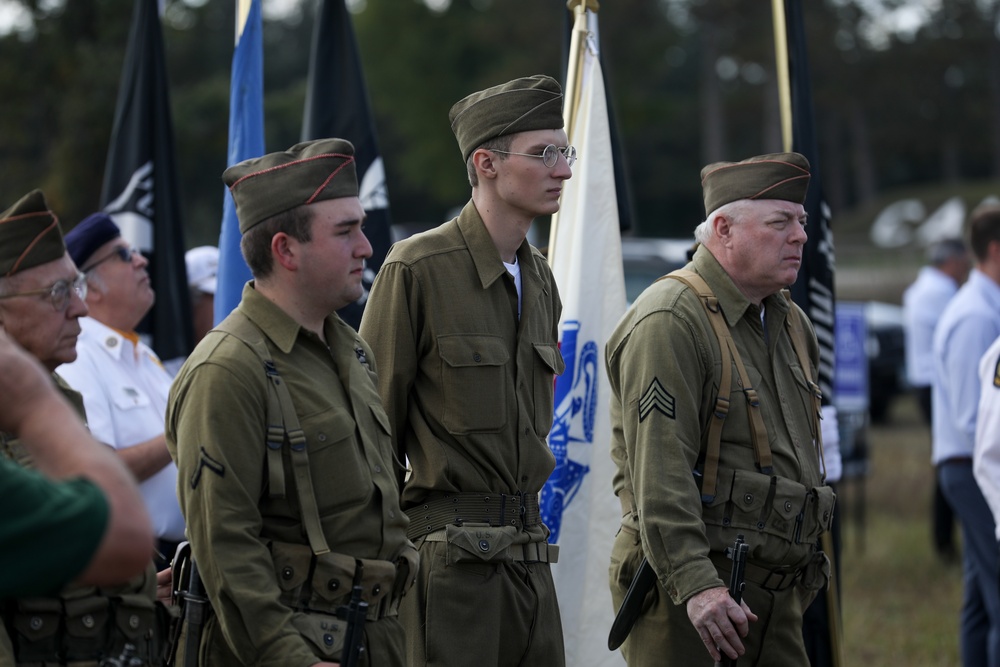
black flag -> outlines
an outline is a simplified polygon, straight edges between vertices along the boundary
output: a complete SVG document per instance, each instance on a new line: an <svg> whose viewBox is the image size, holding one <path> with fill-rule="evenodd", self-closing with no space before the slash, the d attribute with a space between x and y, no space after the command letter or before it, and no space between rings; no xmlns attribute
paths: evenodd
<svg viewBox="0 0 1000 667"><path fill-rule="evenodd" d="M803 309L814 325L820 348L819 381L825 404L833 399L835 294L834 287L834 251L830 210L824 198L814 118L805 32L800 0L785 0L792 108L793 150L802 154L809 160L812 174L804 206L808 217L808 240L803 251L803 262L796 281L791 290L794 301Z"/></svg>
<svg viewBox="0 0 1000 667"><path fill-rule="evenodd" d="M365 233L372 245L373 253L367 264L363 280L364 294L358 301L340 310L339 315L356 330L359 326L369 289L389 249L391 224L384 164L378 148L370 106L352 23L343 0L319 0L313 38L302 137L302 141L330 137L345 138L354 144L361 203L366 212Z"/></svg>
<svg viewBox="0 0 1000 667"><path fill-rule="evenodd" d="M148 258L151 284L156 293L155 305L139 327L141 331L152 335L152 347L164 361L187 355L192 350L193 336L184 255L185 250L174 155L174 145L162 35L157 3L150 0L136 0L117 103L101 199L102 205L120 227L124 238Z"/></svg>

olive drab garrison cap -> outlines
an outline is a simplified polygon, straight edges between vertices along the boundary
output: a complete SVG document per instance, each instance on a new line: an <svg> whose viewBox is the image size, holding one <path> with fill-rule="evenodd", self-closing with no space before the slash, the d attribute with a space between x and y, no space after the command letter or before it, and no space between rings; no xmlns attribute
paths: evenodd
<svg viewBox="0 0 1000 667"><path fill-rule="evenodd" d="M702 169L701 176L706 216L726 204L743 199L778 199L802 204L805 199L810 178L810 164L802 154L790 152L757 156L738 162L721 162L710 164Z"/></svg>
<svg viewBox="0 0 1000 667"><path fill-rule="evenodd" d="M296 207L334 198L359 196L353 145L348 140L327 138L297 144L285 151L243 161L226 169L222 177L234 199L241 234L267 219Z"/></svg>
<svg viewBox="0 0 1000 667"><path fill-rule="evenodd" d="M560 85L550 77L541 74L517 79L469 95L453 105L449 113L452 130L458 141L464 159L468 159L472 152L486 141L501 136L532 130L559 129L564 127L562 112L563 95Z"/></svg>
<svg viewBox="0 0 1000 667"><path fill-rule="evenodd" d="M48 208L43 193L39 190L34 190L23 197L12 206L0 214L0 276L7 277L27 269L59 259L67 252L56 215Z"/></svg>

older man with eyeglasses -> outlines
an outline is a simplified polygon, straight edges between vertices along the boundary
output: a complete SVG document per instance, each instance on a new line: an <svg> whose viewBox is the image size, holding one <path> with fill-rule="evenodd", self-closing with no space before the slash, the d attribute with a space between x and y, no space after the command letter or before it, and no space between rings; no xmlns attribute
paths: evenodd
<svg viewBox="0 0 1000 667"><path fill-rule="evenodd" d="M540 517L538 495L556 462L545 440L553 420L553 379L565 368L556 343L561 304L554 278L543 255L525 240L533 218L558 212L563 183L570 178L577 151L568 144L562 116L563 95L558 82L544 75L517 79L467 96L451 107L450 118L472 185L471 199L456 219L393 246L372 288L360 329L379 363L379 387L400 461L408 457L413 472L403 488L402 505L410 518L409 535L422 554L416 592L405 598L399 614L407 630L408 666L435 664L480 666L541 665L560 667L565 659L560 616L550 569L557 550L547 544L549 532Z"/></svg>
<svg viewBox="0 0 1000 667"><path fill-rule="evenodd" d="M172 379L154 352L135 334L135 328L152 307L155 297L146 268L148 262L142 254L128 244L109 215L101 212L90 215L65 235L68 251L86 278L89 316L81 319L82 332L77 347L78 359L58 369L64 379L83 395L90 428L97 439L114 447L125 463L137 478L158 539L156 566L161 570L168 565L178 543L184 539L185 525L177 497L177 469L170 457L164 436L164 417Z"/></svg>
<svg viewBox="0 0 1000 667"><path fill-rule="evenodd" d="M60 581L52 577L45 596L16 599L0 608L5 634L0 632L0 664L93 664L128 653L135 665L162 665L160 657L166 638L168 615L156 602L157 582L148 538L136 546L149 560L144 572L120 585L85 586L73 585L59 591ZM87 315L87 282L67 251L57 218L37 189L0 214L0 326L52 374L52 379L83 421L87 421L81 397L54 371L77 358L77 340L81 330L80 319ZM35 467L37 450L28 449L16 433L0 433L0 455L29 467ZM53 526L49 531L59 531L67 542L60 551L68 570L73 568L72 560L81 558L72 542L74 531ZM28 578L41 562L52 559L51 549L40 544L37 562L22 570ZM134 569L104 573L119 582L129 577ZM64 421L62 412L52 409L51 418ZM83 449L89 445L81 438L75 445ZM38 467L44 470L47 462L38 457ZM72 628L86 628L87 632L74 632ZM80 571L86 563L76 563ZM129 475L122 469L122 479Z"/></svg>

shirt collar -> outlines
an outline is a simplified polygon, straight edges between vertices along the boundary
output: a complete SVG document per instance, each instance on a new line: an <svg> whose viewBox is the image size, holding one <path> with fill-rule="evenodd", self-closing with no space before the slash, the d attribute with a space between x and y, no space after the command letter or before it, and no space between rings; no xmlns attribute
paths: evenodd
<svg viewBox="0 0 1000 667"><path fill-rule="evenodd" d="M458 226L468 248L483 288L487 288L507 272L496 247L473 201L470 200L463 209L458 218ZM525 238L517 250L517 260L521 267L522 273L529 273L533 278L538 276L530 246Z"/></svg>
<svg viewBox="0 0 1000 667"><path fill-rule="evenodd" d="M712 286L728 325L734 327L752 305L754 317L760 318L760 309L746 298L709 250L703 245L699 245L692 261L693 268ZM770 315L774 317L787 315L789 307L781 292L766 297L762 302L761 308L767 309Z"/></svg>
<svg viewBox="0 0 1000 667"><path fill-rule="evenodd" d="M254 281L250 280L244 287L241 301L238 307L273 343L281 351L286 354L291 352L300 334L307 331L301 325L278 306L258 292L254 287ZM343 322L335 312L324 319L324 334L331 337L330 342L324 341L328 346L333 346L333 338L342 335L341 326L350 327Z"/></svg>

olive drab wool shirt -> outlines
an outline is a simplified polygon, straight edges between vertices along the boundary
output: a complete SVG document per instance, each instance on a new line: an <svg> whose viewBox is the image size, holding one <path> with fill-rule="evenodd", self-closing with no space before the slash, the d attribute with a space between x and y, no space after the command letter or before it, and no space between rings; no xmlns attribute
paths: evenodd
<svg viewBox="0 0 1000 667"><path fill-rule="evenodd" d="M292 624L292 611L279 601L280 592L268 545L271 541L309 545L301 517L295 480L288 458L284 458L286 497L269 498L265 458L269 383L257 353L233 336L214 330L200 343L179 372L171 391L166 418L166 440L179 469L179 497L192 547L207 593L231 648L244 664L305 667L319 661ZM325 319L324 340L304 328L253 288L253 282L246 284L238 309L261 331L276 368L288 389L307 441L310 470L322 527L331 551L359 558L393 560L410 544L406 537L407 517L400 511L396 468L388 432L388 423L374 386L372 353L356 332L334 314Z"/></svg>
<svg viewBox="0 0 1000 667"><path fill-rule="evenodd" d="M545 440L553 419L553 380L565 368L557 346L557 327L562 307L551 271L541 254L524 241L516 252L522 279L522 313L518 321L516 288L474 204L470 200L458 218L393 246L375 280L361 326L361 333L370 344L379 362L379 390L391 422L393 440L398 452L409 457L413 472L403 492L403 508L456 491L514 494L539 492L554 467L554 457Z"/></svg>
<svg viewBox="0 0 1000 667"><path fill-rule="evenodd" d="M606 346L606 362L612 390L612 456L618 467L613 484L616 495L633 493L639 517L627 513L622 523L639 532L644 553L670 597L678 604L708 588L724 585L709 557L710 551L724 548L703 520L700 477L694 472L713 412L721 375L720 345L700 299L688 286L674 279L664 279L647 288L619 323ZM798 482L808 488L823 484L815 435L812 431L813 400L785 325L790 305L780 293L764 299L767 333L762 329L760 309L745 298L706 247L701 246L688 267L699 273L716 295L750 379L759 394L761 410L773 458L773 476ZM734 370L728 415L722 430L718 485L715 504L725 503L738 480L754 477L755 466L750 421L738 375ZM794 544L742 529L750 546L749 562L762 566L802 566L813 551L813 544ZM756 494L743 493L734 502L754 502L762 510L768 491L768 476L759 475L764 487ZM818 359L818 346L808 318L798 313L807 330L808 352L814 369ZM802 505L775 501L776 513L790 511L789 523Z"/></svg>

